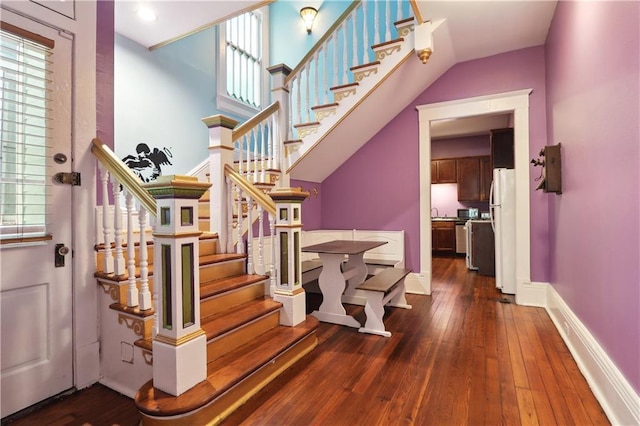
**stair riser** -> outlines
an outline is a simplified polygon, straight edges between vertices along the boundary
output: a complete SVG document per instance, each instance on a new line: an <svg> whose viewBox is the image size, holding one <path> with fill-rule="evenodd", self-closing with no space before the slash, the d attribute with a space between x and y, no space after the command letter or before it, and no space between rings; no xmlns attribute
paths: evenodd
<svg viewBox="0 0 640 426"><path fill-rule="evenodd" d="M200 283L229 277L242 274L244 273L245 263L244 258L236 260L208 265L200 267Z"/></svg>
<svg viewBox="0 0 640 426"><path fill-rule="evenodd" d="M208 219L199 219L198 222L198 227L199 231L204 232L209 232L210 230L210 220Z"/></svg>
<svg viewBox="0 0 640 426"><path fill-rule="evenodd" d="M201 409L181 416L165 417L153 417L141 412L143 426L187 426L204 424L211 425L219 424L234 411L273 380L280 374L312 350L317 346L317 337L315 331L288 349L285 353L276 358L264 367L245 379L220 397Z"/></svg>
<svg viewBox="0 0 640 426"><path fill-rule="evenodd" d="M261 281L252 285L233 291L221 294L201 301L200 312L201 319L218 313L252 300L264 297L264 285Z"/></svg>
<svg viewBox="0 0 640 426"><path fill-rule="evenodd" d="M274 311L240 328L237 328L226 334L210 341L207 346L207 362L210 362L226 354L258 337L263 333L279 325L279 311Z"/></svg>
<svg viewBox="0 0 640 426"><path fill-rule="evenodd" d="M206 218L210 217L210 206L209 201L205 203L201 202L199 203L198 204L198 217L201 218Z"/></svg>

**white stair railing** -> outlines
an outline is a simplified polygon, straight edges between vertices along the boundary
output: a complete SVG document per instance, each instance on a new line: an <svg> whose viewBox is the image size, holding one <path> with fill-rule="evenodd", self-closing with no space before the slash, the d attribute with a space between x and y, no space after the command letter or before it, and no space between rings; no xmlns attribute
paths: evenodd
<svg viewBox="0 0 640 426"><path fill-rule="evenodd" d="M125 277L126 285L126 306L137 307L142 311L152 309L152 297L148 281L149 274L147 236L149 230L147 211L155 215L156 203L152 196L142 187L138 178L125 166L120 161L111 150L98 139L93 139L92 151L98 160L102 192L101 221L103 230L99 233L102 237L103 261L98 271L105 276L111 276L118 280ZM113 204L110 204L109 193L113 198ZM136 245L138 254L136 259Z"/></svg>
<svg viewBox="0 0 640 426"><path fill-rule="evenodd" d="M322 38L315 45L285 80L285 85L290 89L290 98L289 125L286 138L290 140L300 137L294 126L298 124L314 123L315 119L312 115L312 107L335 102L331 89L351 83L351 67L362 65L375 61L375 54L371 48L370 39L374 45L397 37L394 23L404 18L412 16L410 2L395 0L368 1L364 0L353 2ZM367 24L374 21L373 26Z"/></svg>

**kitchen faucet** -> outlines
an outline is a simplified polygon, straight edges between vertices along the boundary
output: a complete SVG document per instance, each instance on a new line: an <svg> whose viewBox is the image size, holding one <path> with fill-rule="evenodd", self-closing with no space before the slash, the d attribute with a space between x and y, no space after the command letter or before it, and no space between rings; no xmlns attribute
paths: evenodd
<svg viewBox="0 0 640 426"><path fill-rule="evenodd" d="M439 217L439 213L437 208L436 207L432 207L434 208L431 208L431 217L435 217ZM435 210L436 214L435 216L433 215L433 211Z"/></svg>

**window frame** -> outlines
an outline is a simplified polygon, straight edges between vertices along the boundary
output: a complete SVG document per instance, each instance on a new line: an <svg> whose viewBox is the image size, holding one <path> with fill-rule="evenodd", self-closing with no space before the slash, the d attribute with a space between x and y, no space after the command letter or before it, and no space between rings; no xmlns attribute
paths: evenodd
<svg viewBox="0 0 640 426"><path fill-rule="evenodd" d="M262 51L260 80L261 84L260 95L260 107L258 108L252 106L227 95L227 82L226 29L227 23L223 22L217 26L217 56L218 60L217 67L217 77L216 104L218 110L235 114L243 118L250 118L262 110L269 102L270 95L269 84L269 74L266 69L269 63L269 14L268 7L264 7L250 12L261 14L262 19L261 24L261 33Z"/></svg>

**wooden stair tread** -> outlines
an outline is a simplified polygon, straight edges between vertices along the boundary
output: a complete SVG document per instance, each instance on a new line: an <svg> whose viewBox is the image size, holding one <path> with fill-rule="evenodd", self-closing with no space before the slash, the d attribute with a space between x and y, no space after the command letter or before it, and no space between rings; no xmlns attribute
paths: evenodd
<svg viewBox="0 0 640 426"><path fill-rule="evenodd" d="M224 334L240 326L250 322L267 314L278 310L282 307L282 303L273 301L270 297L261 299L256 299L242 304L211 316L207 317L201 319L201 327L205 332L208 340L209 340Z"/></svg>
<svg viewBox="0 0 640 426"><path fill-rule="evenodd" d="M224 253L217 254L205 255L199 257L199 265L202 266L226 261L242 259L246 258L246 254Z"/></svg>
<svg viewBox="0 0 640 426"><path fill-rule="evenodd" d="M223 278L210 281L200 284L200 298L203 299L217 295L228 291L233 290L255 283L262 281L268 278L268 276L252 274L244 274Z"/></svg>
<svg viewBox="0 0 640 426"><path fill-rule="evenodd" d="M247 377L312 333L317 328L318 320L308 315L306 321L295 327L280 326L273 329L247 344L227 354L207 366L208 378L181 395L176 397L154 388L152 379L144 384L137 393L135 399L136 406L141 412L155 416L172 416L188 413L207 405Z"/></svg>

